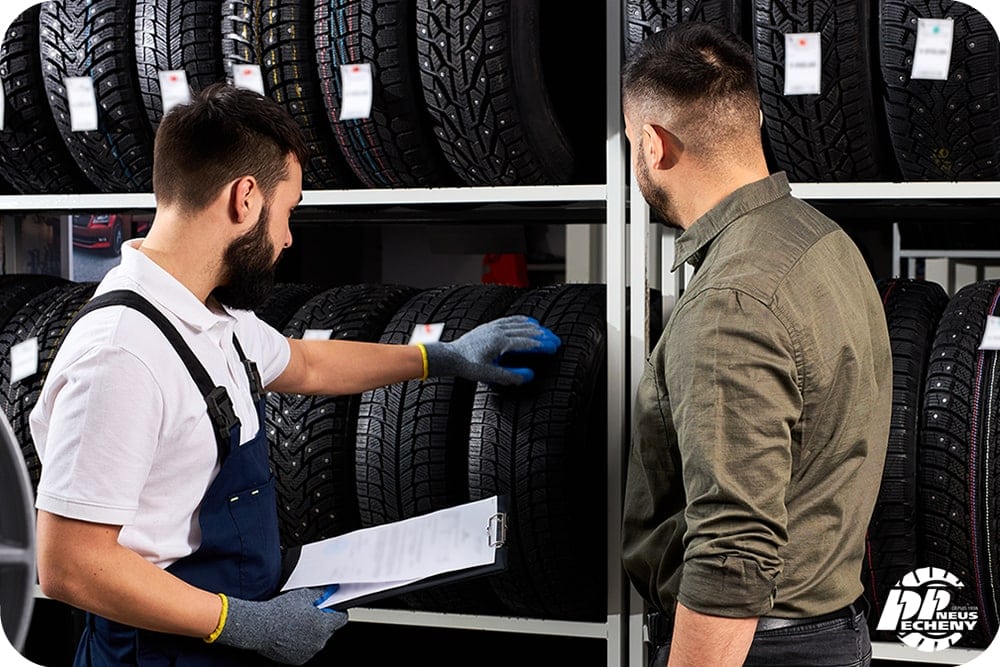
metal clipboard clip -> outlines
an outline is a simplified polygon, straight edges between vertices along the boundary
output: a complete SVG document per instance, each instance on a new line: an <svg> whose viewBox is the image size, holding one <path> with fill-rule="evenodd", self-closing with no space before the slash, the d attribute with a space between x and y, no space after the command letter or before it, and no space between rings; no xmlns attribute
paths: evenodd
<svg viewBox="0 0 1000 667"><path fill-rule="evenodd" d="M506 513L502 512L498 512L490 517L488 522L487 531L489 538L489 546L495 548L504 546L506 538L507 523L506 520Z"/></svg>

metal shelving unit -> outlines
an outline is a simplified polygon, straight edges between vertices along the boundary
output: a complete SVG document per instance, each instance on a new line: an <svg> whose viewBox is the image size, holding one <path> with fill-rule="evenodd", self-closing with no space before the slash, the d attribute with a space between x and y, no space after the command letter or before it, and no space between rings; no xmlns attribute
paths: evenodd
<svg viewBox="0 0 1000 667"><path fill-rule="evenodd" d="M371 623L599 639L606 640L608 667L624 665L628 654L626 618L625 579L620 564L621 499L623 491L623 462L628 433L629 388L626 383L626 268L628 264L625 216L627 163L618 89L621 62L622 6L620 0L606 0L606 17L608 51L605 71L607 127L606 138L606 183L584 185L338 190L305 191L299 208L383 207L414 207L421 209L452 205L538 204L564 208L582 204L604 208L603 267L607 296L608 404L607 467L607 553L608 561L607 622L588 623L558 620L479 615L448 614L387 609L357 608L350 610L351 621ZM150 193L126 193L118 194L50 195L0 195L0 211L45 211L58 212L155 209L155 197ZM36 585L35 597L43 597Z"/></svg>

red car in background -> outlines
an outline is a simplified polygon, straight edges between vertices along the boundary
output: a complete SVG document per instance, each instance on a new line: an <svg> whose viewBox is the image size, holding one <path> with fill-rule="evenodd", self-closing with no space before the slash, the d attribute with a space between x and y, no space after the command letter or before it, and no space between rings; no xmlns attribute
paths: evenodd
<svg viewBox="0 0 1000 667"><path fill-rule="evenodd" d="M152 223L153 214L113 214L72 215L72 231L73 243L75 247L104 250L109 254L116 256L120 254L122 244L125 240L146 235Z"/></svg>

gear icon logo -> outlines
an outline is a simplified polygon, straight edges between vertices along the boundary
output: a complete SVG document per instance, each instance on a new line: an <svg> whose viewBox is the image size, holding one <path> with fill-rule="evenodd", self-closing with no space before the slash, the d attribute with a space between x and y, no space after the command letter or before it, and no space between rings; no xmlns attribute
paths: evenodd
<svg viewBox="0 0 1000 667"><path fill-rule="evenodd" d="M974 607L952 604L955 591L964 588L964 584L954 575L940 568L927 567L915 570L905 575L889 592L877 629L896 633L902 643L912 648L926 652L933 652L949 648L961 640L964 634L974 629L978 621L978 610Z"/></svg>

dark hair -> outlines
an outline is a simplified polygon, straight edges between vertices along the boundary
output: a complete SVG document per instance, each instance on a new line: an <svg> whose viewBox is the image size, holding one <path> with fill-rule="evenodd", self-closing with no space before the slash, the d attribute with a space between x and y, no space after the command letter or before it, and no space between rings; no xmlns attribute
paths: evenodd
<svg viewBox="0 0 1000 667"><path fill-rule="evenodd" d="M673 115L683 116L683 121L705 129L701 134L708 136L759 129L759 98L753 52L746 42L731 32L711 23L687 22L651 35L633 49L622 70L622 96L626 109L635 109L648 114L667 107Z"/></svg>
<svg viewBox="0 0 1000 667"><path fill-rule="evenodd" d="M287 111L273 100L249 90L217 82L205 88L187 104L177 106L164 116L157 130L154 150L153 187L158 205L177 205L193 212L205 208L226 184L242 176L254 176L267 197L272 196L278 184L288 178L287 157L293 154L301 165L307 164L308 152L300 127Z"/></svg>

